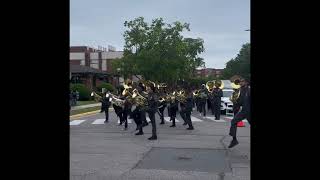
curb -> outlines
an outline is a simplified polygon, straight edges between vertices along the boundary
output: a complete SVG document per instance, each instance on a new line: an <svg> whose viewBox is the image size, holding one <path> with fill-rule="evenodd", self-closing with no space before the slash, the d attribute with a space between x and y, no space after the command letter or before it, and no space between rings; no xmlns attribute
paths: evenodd
<svg viewBox="0 0 320 180"><path fill-rule="evenodd" d="M92 111L84 113L73 115L70 116L70 118L75 118L87 115L95 114L101 111L99 110L94 110L96 111Z"/></svg>
<svg viewBox="0 0 320 180"><path fill-rule="evenodd" d="M88 115L96 114L100 112L100 110L94 110L96 111L84 112L86 113L77 114L69 116L70 120L72 118L76 118ZM109 107L109 111L112 111L114 109L110 108Z"/></svg>

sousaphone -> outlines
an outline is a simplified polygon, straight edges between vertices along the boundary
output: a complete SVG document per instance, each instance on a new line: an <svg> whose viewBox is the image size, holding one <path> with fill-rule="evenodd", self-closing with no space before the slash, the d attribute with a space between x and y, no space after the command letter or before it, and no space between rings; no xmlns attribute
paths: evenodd
<svg viewBox="0 0 320 180"><path fill-rule="evenodd" d="M215 87L222 89L224 88L224 84L223 81L219 80L216 80L214 84L215 84Z"/></svg>
<svg viewBox="0 0 320 180"><path fill-rule="evenodd" d="M234 89L239 89L240 87L240 79L236 79L231 83L231 87Z"/></svg>

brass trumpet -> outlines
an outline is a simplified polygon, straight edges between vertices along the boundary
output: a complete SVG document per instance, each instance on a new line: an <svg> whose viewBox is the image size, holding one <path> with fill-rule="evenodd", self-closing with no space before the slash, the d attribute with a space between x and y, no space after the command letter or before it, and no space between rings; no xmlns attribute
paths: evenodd
<svg viewBox="0 0 320 180"><path fill-rule="evenodd" d="M92 92L91 95L91 97L94 97L94 100L98 102L102 100L102 96L101 96L95 92Z"/></svg>

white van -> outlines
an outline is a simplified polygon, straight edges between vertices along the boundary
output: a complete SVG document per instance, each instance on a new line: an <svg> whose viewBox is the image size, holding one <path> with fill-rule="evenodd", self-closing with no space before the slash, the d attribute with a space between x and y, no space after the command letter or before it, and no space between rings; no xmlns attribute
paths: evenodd
<svg viewBox="0 0 320 180"><path fill-rule="evenodd" d="M222 110L221 114L225 114L226 112L227 103L228 104L232 104L232 101L231 103L230 98L232 94L235 91L232 89L225 89L221 90L223 91L223 97L221 99L221 112Z"/></svg>

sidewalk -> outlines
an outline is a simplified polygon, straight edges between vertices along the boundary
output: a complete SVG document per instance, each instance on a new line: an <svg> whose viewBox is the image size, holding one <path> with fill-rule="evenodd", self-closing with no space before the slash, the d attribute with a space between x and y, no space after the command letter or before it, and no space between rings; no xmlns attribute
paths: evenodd
<svg viewBox="0 0 320 180"><path fill-rule="evenodd" d="M71 110L76 110L83 109L91 107L94 107L101 106L101 103L97 103L93 104L90 104L78 106L75 106L71 107Z"/></svg>

